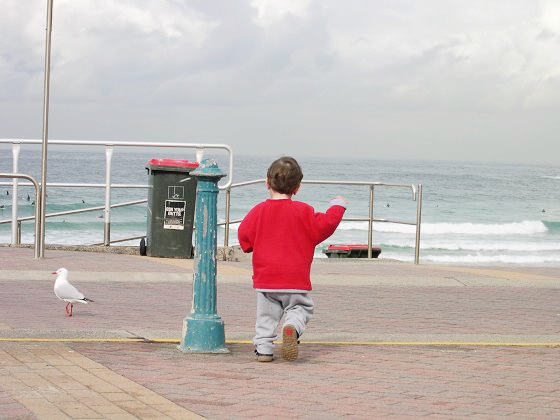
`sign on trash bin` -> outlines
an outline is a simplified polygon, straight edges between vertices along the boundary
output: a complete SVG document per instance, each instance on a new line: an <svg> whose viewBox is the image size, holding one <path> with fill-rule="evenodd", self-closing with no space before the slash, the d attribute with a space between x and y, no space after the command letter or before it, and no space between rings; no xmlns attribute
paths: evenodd
<svg viewBox="0 0 560 420"><path fill-rule="evenodd" d="M184 230L184 223L185 215L186 201L172 200L166 200L165 203L164 221L163 226L164 229Z"/></svg>

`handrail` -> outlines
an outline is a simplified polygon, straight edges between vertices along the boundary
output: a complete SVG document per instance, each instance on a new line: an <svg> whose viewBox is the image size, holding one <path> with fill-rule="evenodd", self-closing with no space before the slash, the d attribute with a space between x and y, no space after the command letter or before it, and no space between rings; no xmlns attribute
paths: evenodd
<svg viewBox="0 0 560 420"><path fill-rule="evenodd" d="M104 215L104 245L109 246L111 242L110 237L110 212L111 190L114 186L111 182L111 166L114 147L140 147L163 148L188 148L196 150L196 161L201 162L205 149L221 149L227 151L229 160L228 179L224 184L218 186L219 189L227 189L232 184L233 176L233 149L228 145L224 144L168 142L109 141L81 140L61 140L49 139L49 145L103 146L105 147L106 163L105 180L105 184L91 184L73 183L69 185L62 183L52 183L46 182L46 187L66 187L70 186L74 187L92 187L105 188L105 205L103 209ZM0 144L12 144L13 162L13 171L17 172L20 144L42 144L42 140L36 139L0 139ZM16 199L13 204L12 215L12 245L17 242L16 224L18 207ZM39 253L40 257L44 257L44 227L39 222L40 230ZM149 187L136 184L131 185L123 184L116 184L120 187L137 188L147 188ZM13 185L14 191L17 191L17 180L10 184L0 183L0 185Z"/></svg>
<svg viewBox="0 0 560 420"><path fill-rule="evenodd" d="M302 184L337 185L369 186L370 191L369 206L369 218L342 218L343 221L368 221L368 258L372 258L373 226L373 222L392 223L411 225L416 226L415 251L415 264L419 264L420 233L422 198L422 184L403 184L379 182L357 181L341 181L319 180L303 180ZM374 188L380 186L387 187L406 188L410 188L412 192L412 199L417 201L416 221L412 222L399 220L377 219L373 218L374 202ZM224 235L224 245L226 248L229 244L229 232L231 224L241 222L241 220L230 220L231 197L231 190L235 188L262 183L267 179L258 179L232 184L226 191L226 198L225 221L218 225L224 225L225 230Z"/></svg>
<svg viewBox="0 0 560 420"><path fill-rule="evenodd" d="M104 240L103 244L107 246L111 243L124 241L125 240L110 241L110 212L112 208L143 203L148 200L140 200L112 205L110 192L111 188L148 188L148 185L138 184L111 184L111 160L114 146L137 147L154 147L195 148L197 161L201 160L205 148L212 149L225 149L229 154L228 181L218 188L226 191L226 197L225 222L219 224L225 226L224 239L224 246L228 246L230 225L241 221L230 221L231 197L231 189L265 182L265 178L233 184L233 152L230 146L223 144L180 143L134 142L79 141L75 140L49 140L49 144L58 145L106 146L106 183L71 183L47 182L45 187L76 187L105 188L105 205L103 206L52 213L44 216L51 217L94 211L103 210L104 214ZM415 264L419 264L419 255L421 226L422 184L405 184L362 181L303 180L302 184L368 186L370 191L369 204L369 214L367 218L344 218L343 221L368 221L368 258L372 258L373 228L373 222L405 224L416 226L415 255ZM416 222L374 218L374 191L375 187L410 188L412 193L412 199L417 201ZM17 169L20 144L41 144L41 140L31 139L22 140L0 139L0 143L11 143L13 152L13 167ZM20 227L22 221L32 220L37 217L38 204L36 208L36 216L17 218L17 201L12 211L12 219L0 221L1 224L12 222L12 238L17 237L16 225ZM22 174L21 178L29 180L33 183L19 183L23 186L35 185L36 193L40 191L41 185L30 176ZM36 234L35 239L39 246L39 257L43 256L40 250L44 248L44 238ZM11 182L0 182L0 185L11 185L16 189L18 184L16 179ZM41 229L40 219L35 227ZM3 178L19 178L10 175Z"/></svg>
<svg viewBox="0 0 560 420"><path fill-rule="evenodd" d="M203 156L204 149L222 149L228 152L229 165L227 177L229 180L218 188L226 190L232 183L233 177L233 151L230 145L224 144L201 143L165 142L150 142L128 141L105 141L83 140L61 140L49 139L49 145L107 146L138 147L188 148L193 149L197 149L196 155L196 159L199 163ZM35 139L20 139L16 140L12 139L0 138L0 144L41 144L43 140Z"/></svg>
<svg viewBox="0 0 560 420"><path fill-rule="evenodd" d="M411 188L413 195L413 200L416 200L417 189L417 185L413 184L403 184L389 183L379 182L357 181L340 181L318 180L302 180L301 183L304 184L314 184L337 185L343 185L366 186L381 186L396 187ZM261 183L267 180L264 178L232 184L230 187L232 188L251 185Z"/></svg>
<svg viewBox="0 0 560 420"><path fill-rule="evenodd" d="M47 187L59 187L72 188L76 187L97 188L104 188L108 185L104 184L94 183L65 183L47 182ZM139 184L111 184L111 188L143 188L145 189L150 187L147 185ZM11 182L0 182L0 186L11 186L14 184ZM34 184L28 183L18 183L18 185L23 186L31 186Z"/></svg>
<svg viewBox="0 0 560 420"><path fill-rule="evenodd" d="M39 233L40 228L39 223L39 214L40 192L40 187L37 181L31 176L26 174L16 173L0 173L0 178L25 179L31 181L35 189L35 201L37 204L35 207L35 221L34 255L34 259L38 259L40 246L39 241L40 236Z"/></svg>
<svg viewBox="0 0 560 420"><path fill-rule="evenodd" d="M94 211L104 210L106 206L97 206L95 207L91 207L79 209L71 210L46 214L44 218L53 217L57 217L65 215L84 213ZM111 204L111 208L116 208L121 207L138 204L146 203L148 199L140 199L142 200L137 200L115 204ZM16 219L19 222L33 220L35 219L35 216L27 216ZM2 224L11 223L11 218L6 220L0 220L0 225Z"/></svg>

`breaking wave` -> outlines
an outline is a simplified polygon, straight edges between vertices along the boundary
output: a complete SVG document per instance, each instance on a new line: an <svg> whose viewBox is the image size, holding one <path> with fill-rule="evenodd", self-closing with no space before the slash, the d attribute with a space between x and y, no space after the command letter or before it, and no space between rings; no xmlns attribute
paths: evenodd
<svg viewBox="0 0 560 420"><path fill-rule="evenodd" d="M543 222L539 220L525 220L527 221L498 224L470 223L422 223L421 228L421 233L431 235L452 234L475 235L530 235L540 233L545 233L549 230L548 226L556 228L559 223L555 222ZM374 231L378 232L399 233L407 233L414 234L416 227L413 225L406 225L394 223L384 223L378 222L374 224ZM343 221L337 229L343 231L354 230L367 231L368 227L368 222L361 222ZM230 229L237 230L240 225L238 223L230 225Z"/></svg>
<svg viewBox="0 0 560 420"><path fill-rule="evenodd" d="M505 263L510 264L531 265L560 263L560 255L509 255L505 254L501 255L472 255L425 255L421 257L421 261L426 261L438 263L473 264L500 264Z"/></svg>
<svg viewBox="0 0 560 420"><path fill-rule="evenodd" d="M434 235L447 234L480 235L528 235L547 232L548 228L542 221L538 220L532 221L528 220L527 221L499 224L469 223L422 223L421 228L422 234ZM374 223L374 230L380 232L405 233L415 233L415 226L392 223ZM367 222L342 222L338 229L345 230L367 230Z"/></svg>

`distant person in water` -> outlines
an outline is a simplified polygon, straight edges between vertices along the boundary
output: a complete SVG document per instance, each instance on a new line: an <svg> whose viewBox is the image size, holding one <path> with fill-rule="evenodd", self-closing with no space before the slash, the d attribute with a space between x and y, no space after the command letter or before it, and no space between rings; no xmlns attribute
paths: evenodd
<svg viewBox="0 0 560 420"><path fill-rule="evenodd" d="M271 198L253 207L238 227L238 237L241 248L245 253L253 252L253 285L257 293L256 334L253 341L258 362L269 362L273 360L273 353L276 327L284 314L282 357L287 360L296 360L298 353L298 341L313 313L314 305L311 296L310 270L316 245L323 241L333 234L342 219L347 203L343 197L337 196L330 201L331 207L324 213L316 212L310 205L291 199L299 190L303 174L298 162L291 157L281 157L273 162L268 169L266 183Z"/></svg>
<svg viewBox="0 0 560 420"><path fill-rule="evenodd" d="M30 196L28 193L27 196L26 200L29 201L30 201Z"/></svg>
<svg viewBox="0 0 560 420"><path fill-rule="evenodd" d="M544 209L542 209L541 212L544 213L547 211Z"/></svg>

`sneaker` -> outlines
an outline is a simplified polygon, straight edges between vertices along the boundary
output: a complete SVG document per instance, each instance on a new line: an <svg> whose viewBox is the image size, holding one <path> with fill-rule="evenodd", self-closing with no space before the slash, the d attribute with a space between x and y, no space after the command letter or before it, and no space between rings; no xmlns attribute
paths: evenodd
<svg viewBox="0 0 560 420"><path fill-rule="evenodd" d="M285 325L283 329L283 333L282 352L282 356L285 360L292 361L296 360L298 357L298 340L299 336L296 329L291 325Z"/></svg>
<svg viewBox="0 0 560 420"><path fill-rule="evenodd" d="M259 353L256 349L254 350L258 362L271 362L273 359L273 354L263 354Z"/></svg>

